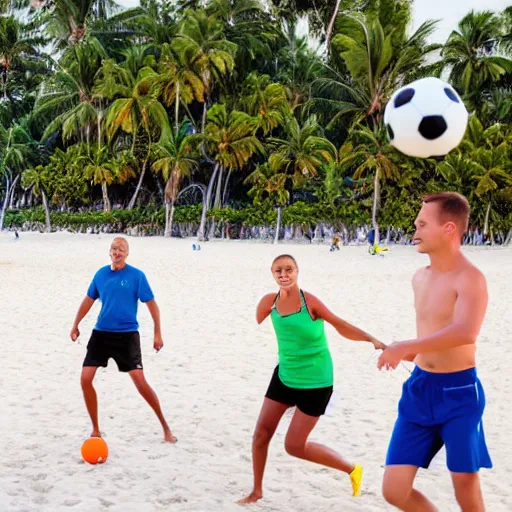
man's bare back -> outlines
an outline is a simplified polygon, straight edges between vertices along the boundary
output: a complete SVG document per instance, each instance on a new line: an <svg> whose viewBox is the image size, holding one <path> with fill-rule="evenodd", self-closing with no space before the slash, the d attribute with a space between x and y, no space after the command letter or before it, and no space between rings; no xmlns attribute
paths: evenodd
<svg viewBox="0 0 512 512"><path fill-rule="evenodd" d="M417 338L421 338L434 333L450 325L453 321L458 298L461 290L475 282L475 276L486 281L484 277L479 270L470 263L465 257L461 256L460 260L454 270L449 272L434 272L430 266L418 270L413 278L414 302L416 313ZM461 371L475 366L476 344L469 344L434 352L425 352L417 355L414 360L419 367L427 371L442 373ZM487 295L480 298L487 303Z"/></svg>

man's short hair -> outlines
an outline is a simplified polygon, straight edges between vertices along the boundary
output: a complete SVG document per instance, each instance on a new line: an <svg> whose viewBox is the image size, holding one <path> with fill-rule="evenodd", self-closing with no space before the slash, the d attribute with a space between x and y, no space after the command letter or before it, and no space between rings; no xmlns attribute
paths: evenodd
<svg viewBox="0 0 512 512"><path fill-rule="evenodd" d="M424 203L437 203L439 208L439 213L441 222L444 223L451 221L455 223L461 235L467 231L469 222L470 206L466 197L456 192L439 192L426 194L422 199Z"/></svg>

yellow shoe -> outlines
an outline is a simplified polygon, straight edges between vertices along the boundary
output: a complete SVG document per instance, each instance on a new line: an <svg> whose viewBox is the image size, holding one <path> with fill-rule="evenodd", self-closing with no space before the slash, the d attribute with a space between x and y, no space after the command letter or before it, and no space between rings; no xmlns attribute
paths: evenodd
<svg viewBox="0 0 512 512"><path fill-rule="evenodd" d="M356 464L354 469L349 475L353 491L353 496L359 496L361 492L362 481L363 475L363 469L361 465Z"/></svg>

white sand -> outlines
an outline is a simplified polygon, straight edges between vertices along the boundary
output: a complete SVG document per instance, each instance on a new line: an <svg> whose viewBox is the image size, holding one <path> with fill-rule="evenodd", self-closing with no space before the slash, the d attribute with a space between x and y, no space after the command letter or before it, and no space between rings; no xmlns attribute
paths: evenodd
<svg viewBox="0 0 512 512"><path fill-rule="evenodd" d="M111 236L21 234L21 239L15 243L13 234L1 233L0 240L1 325L0 418L1 437L0 506L1 512L106 511L240 511L233 502L250 491L252 479L250 452L251 436L259 409L276 360L276 346L270 320L258 328L254 316L256 303L263 294L276 289L268 268L274 255L290 251L300 261L302 286L318 296L337 313L386 341L411 338L415 333L410 280L414 270L428 260L409 247L394 248L383 258L368 256L365 247L348 247L331 254L326 246L278 246L232 242L203 244L200 253L191 250L193 240L131 239L130 263L145 270L163 312L164 349L157 356L152 349L152 322L145 306L139 308L146 376L157 392L179 444L172 446L161 443L160 425L127 376L119 373L113 360L96 380L100 406L100 424L111 452L105 465L91 466L81 461L79 447L91 430L79 384L79 376L88 338L100 308L97 303L82 325L80 343L71 343L68 334L78 306L96 269L107 262ZM289 457L282 447L289 414L285 417L271 448L266 475L265 499L250 509L258 511L391 511L380 496L383 463L402 382L409 374L402 368L393 373L377 372L372 347L342 339L329 326L328 333L335 364L336 404L314 431L312 436L365 465L364 495L352 499L347 476ZM495 469L481 471L488 511L512 511L512 444L507 434L512 420L510 405L512 354L511 300L512 251L508 249L466 249L468 256L488 275L490 307L479 342L479 371L489 400L483 421ZM458 511L442 452L428 472L421 470L417 482L443 512Z"/></svg>

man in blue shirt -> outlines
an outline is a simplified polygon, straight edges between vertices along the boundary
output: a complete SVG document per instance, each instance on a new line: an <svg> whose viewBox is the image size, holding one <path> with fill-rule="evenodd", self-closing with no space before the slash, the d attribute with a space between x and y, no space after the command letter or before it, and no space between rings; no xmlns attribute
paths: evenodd
<svg viewBox="0 0 512 512"><path fill-rule="evenodd" d="M79 325L98 297L103 304L88 345L81 376L81 384L87 409L91 418L93 428L91 437L101 437L98 422L98 413L97 396L92 383L98 367L107 367L109 358L114 358L120 372L128 372L142 397L146 400L155 412L164 430L164 441L177 442L163 416L157 395L145 379L143 370L137 318L138 301L146 303L154 322L154 348L157 352L164 346L161 334L159 309L145 275L141 270L126 264L129 251L128 242L123 238L115 238L111 244L110 253L112 264L101 268L97 271L79 308L70 335L73 342L80 336Z"/></svg>

